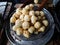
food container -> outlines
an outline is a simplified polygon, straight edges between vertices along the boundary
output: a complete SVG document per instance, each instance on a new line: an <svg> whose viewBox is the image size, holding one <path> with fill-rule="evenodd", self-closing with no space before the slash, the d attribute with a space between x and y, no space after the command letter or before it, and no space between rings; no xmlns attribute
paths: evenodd
<svg viewBox="0 0 60 45"><path fill-rule="evenodd" d="M54 33L54 26L55 28L54 20L52 16L49 12L49 11L44 8L42 10L45 14L45 15L49 22L49 24L45 32L44 33L40 33L40 34L34 36L34 34L31 38L27 39L26 38L17 36L10 28L10 22L8 20L5 30L6 28L6 33L7 37L12 44L15 45L44 45L50 40ZM11 14L12 15L15 11Z"/></svg>

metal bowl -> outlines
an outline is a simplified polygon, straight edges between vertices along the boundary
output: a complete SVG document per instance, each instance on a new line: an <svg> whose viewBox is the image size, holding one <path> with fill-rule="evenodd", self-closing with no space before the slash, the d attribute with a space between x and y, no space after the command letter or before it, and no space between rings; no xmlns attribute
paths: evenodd
<svg viewBox="0 0 60 45"><path fill-rule="evenodd" d="M48 12L50 11L47 11L44 7L42 10L45 14L45 15L49 22L49 25L47 29L44 33L40 33L40 34L34 36L34 34L32 37L28 38L28 39L23 36L18 36L15 34L16 33L11 30L10 31L10 27L8 28L7 26L6 31L7 36L10 41L11 42L15 44L19 44L24 45L22 44L29 45L39 45L46 44L51 38L54 32L54 28L55 26L54 21L52 15ZM14 12L11 14L12 15ZM9 25L10 25L10 24L9 23Z"/></svg>
<svg viewBox="0 0 60 45"><path fill-rule="evenodd" d="M11 24L10 22L10 28L11 30L18 39L27 40L25 41L29 41L33 40L31 41L36 40L42 37L48 32L50 28L53 23L52 24L52 19L49 14L48 16L48 13L46 13L45 9L42 9L42 10L45 14L45 16L47 19L49 23L45 31L46 32L40 33L37 35L32 34L30 37L31 38L27 38L22 35L19 36L15 34L17 33L15 32L11 29L14 24ZM14 10L14 13L13 11L11 15L16 12Z"/></svg>

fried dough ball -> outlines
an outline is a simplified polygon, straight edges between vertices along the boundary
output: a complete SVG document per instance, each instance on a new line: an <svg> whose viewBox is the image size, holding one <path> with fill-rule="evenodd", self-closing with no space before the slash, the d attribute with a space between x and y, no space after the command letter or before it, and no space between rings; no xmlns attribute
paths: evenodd
<svg viewBox="0 0 60 45"><path fill-rule="evenodd" d="M21 27L22 27L22 21L19 19L17 19L15 23L16 26Z"/></svg>
<svg viewBox="0 0 60 45"><path fill-rule="evenodd" d="M43 20L47 18L45 17L44 15Z"/></svg>
<svg viewBox="0 0 60 45"><path fill-rule="evenodd" d="M44 32L45 30L45 26L43 26L37 30L39 31L37 32Z"/></svg>
<svg viewBox="0 0 60 45"><path fill-rule="evenodd" d="M28 6L27 4L25 7L26 10L29 10L30 8L29 4Z"/></svg>
<svg viewBox="0 0 60 45"><path fill-rule="evenodd" d="M35 31L34 34L38 34L38 31Z"/></svg>
<svg viewBox="0 0 60 45"><path fill-rule="evenodd" d="M24 29L28 29L30 25L29 26L29 22L26 22L26 21L22 23L23 30Z"/></svg>
<svg viewBox="0 0 60 45"><path fill-rule="evenodd" d="M29 32L26 30L25 31L24 29L23 34L26 38L29 38L30 36Z"/></svg>
<svg viewBox="0 0 60 45"><path fill-rule="evenodd" d="M34 7L34 5L33 4L29 4L30 7Z"/></svg>
<svg viewBox="0 0 60 45"><path fill-rule="evenodd" d="M24 19L24 15L23 14L19 16L21 17L19 17L21 20L22 22Z"/></svg>
<svg viewBox="0 0 60 45"><path fill-rule="evenodd" d="M47 20L43 20L42 23L46 26L48 26L48 21Z"/></svg>
<svg viewBox="0 0 60 45"><path fill-rule="evenodd" d="M29 33L31 33L32 34L35 30L36 29L32 26L28 29Z"/></svg>
<svg viewBox="0 0 60 45"><path fill-rule="evenodd" d="M40 15L43 16L44 16L44 12L42 11L40 11Z"/></svg>
<svg viewBox="0 0 60 45"><path fill-rule="evenodd" d="M37 5L38 1L39 0L34 0L34 4L35 2Z"/></svg>
<svg viewBox="0 0 60 45"><path fill-rule="evenodd" d="M18 35L24 34L23 33L23 29L21 28L17 28L16 33Z"/></svg>
<svg viewBox="0 0 60 45"><path fill-rule="evenodd" d="M30 16L29 15L25 15L24 17L24 21L30 21Z"/></svg>
<svg viewBox="0 0 60 45"><path fill-rule="evenodd" d="M36 16L32 16L31 19L31 23L34 24L36 22L37 18Z"/></svg>
<svg viewBox="0 0 60 45"><path fill-rule="evenodd" d="M11 17L10 19L10 23L15 23L16 19L15 17Z"/></svg>
<svg viewBox="0 0 60 45"><path fill-rule="evenodd" d="M12 28L13 32L14 31L18 30L16 29L20 27L17 27L15 24Z"/></svg>
<svg viewBox="0 0 60 45"><path fill-rule="evenodd" d="M14 17L19 18L20 15L19 15L16 13L13 14Z"/></svg>
<svg viewBox="0 0 60 45"><path fill-rule="evenodd" d="M21 8L17 8L15 13L18 15L21 15L22 13L21 14L22 10Z"/></svg>
<svg viewBox="0 0 60 45"><path fill-rule="evenodd" d="M38 15L41 13L39 11L35 11L35 14Z"/></svg>
<svg viewBox="0 0 60 45"><path fill-rule="evenodd" d="M34 6L33 4L29 4L30 8L30 10L32 10Z"/></svg>
<svg viewBox="0 0 60 45"><path fill-rule="evenodd" d="M20 12L21 12L22 9L21 8L17 8L16 11L17 13L17 11Z"/></svg>
<svg viewBox="0 0 60 45"><path fill-rule="evenodd" d="M38 20L42 19L41 18L41 16L38 16Z"/></svg>
<svg viewBox="0 0 60 45"><path fill-rule="evenodd" d="M22 13L17 11L15 13L20 16Z"/></svg>
<svg viewBox="0 0 60 45"><path fill-rule="evenodd" d="M23 7L22 13L23 15L28 14L29 14L27 10L24 8Z"/></svg>
<svg viewBox="0 0 60 45"><path fill-rule="evenodd" d="M35 14L33 10L32 9L29 13L30 17L31 16Z"/></svg>
<svg viewBox="0 0 60 45"><path fill-rule="evenodd" d="M41 24L40 22L36 22L34 25L34 26L36 29L40 28Z"/></svg>

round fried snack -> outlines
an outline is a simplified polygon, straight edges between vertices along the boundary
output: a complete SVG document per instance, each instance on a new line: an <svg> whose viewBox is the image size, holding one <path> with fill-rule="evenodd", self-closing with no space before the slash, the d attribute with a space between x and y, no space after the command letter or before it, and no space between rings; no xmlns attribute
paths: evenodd
<svg viewBox="0 0 60 45"><path fill-rule="evenodd" d="M15 13L18 15L21 15L22 13L22 9L21 8L17 8Z"/></svg>
<svg viewBox="0 0 60 45"><path fill-rule="evenodd" d="M29 32L26 30L25 31L24 29L23 34L26 38L29 38L30 36Z"/></svg>
<svg viewBox="0 0 60 45"><path fill-rule="evenodd" d="M27 14L28 15L29 14L27 9L23 8L22 11L23 16L24 15Z"/></svg>
<svg viewBox="0 0 60 45"><path fill-rule="evenodd" d="M40 12L39 11L35 11L35 15L39 16L40 14Z"/></svg>
<svg viewBox="0 0 60 45"><path fill-rule="evenodd" d="M25 7L26 10L29 10L30 8L29 4L28 6L27 4Z"/></svg>
<svg viewBox="0 0 60 45"><path fill-rule="evenodd" d="M31 10L30 12L29 10L29 15L32 16L35 14L33 10Z"/></svg>
<svg viewBox="0 0 60 45"><path fill-rule="evenodd" d="M22 8L18 8L15 10L21 12Z"/></svg>
<svg viewBox="0 0 60 45"><path fill-rule="evenodd" d="M24 14L20 15L19 19L22 21L24 21L24 15L22 15Z"/></svg>
<svg viewBox="0 0 60 45"><path fill-rule="evenodd" d="M29 22L26 22L26 21L22 23L23 30L24 29L28 29L30 25L29 26Z"/></svg>
<svg viewBox="0 0 60 45"><path fill-rule="evenodd" d="M11 17L10 19L10 23L15 23L16 19L15 17Z"/></svg>
<svg viewBox="0 0 60 45"><path fill-rule="evenodd" d="M24 34L23 33L23 29L21 28L17 28L16 33L18 35Z"/></svg>
<svg viewBox="0 0 60 45"><path fill-rule="evenodd" d="M31 22L32 24L36 23L37 17L36 16L32 16L31 18Z"/></svg>
<svg viewBox="0 0 60 45"><path fill-rule="evenodd" d="M30 16L29 15L25 15L24 17L24 21L30 21Z"/></svg>
<svg viewBox="0 0 60 45"><path fill-rule="evenodd" d="M37 32L44 32L45 30L45 26L43 26L37 30L39 31Z"/></svg>
<svg viewBox="0 0 60 45"><path fill-rule="evenodd" d="M41 23L40 22L36 22L34 25L35 28L37 29L41 27Z"/></svg>
<svg viewBox="0 0 60 45"><path fill-rule="evenodd" d="M43 11L40 11L40 15L43 16L45 15Z"/></svg>
<svg viewBox="0 0 60 45"><path fill-rule="evenodd" d="M20 14L19 16L17 13L15 13L11 16L18 18L19 18Z"/></svg>
<svg viewBox="0 0 60 45"><path fill-rule="evenodd" d="M34 4L35 2L37 5L38 1L39 0L34 0Z"/></svg>
<svg viewBox="0 0 60 45"><path fill-rule="evenodd" d="M15 24L12 28L13 32L14 31L18 30L16 29L20 27L17 27Z"/></svg>
<svg viewBox="0 0 60 45"><path fill-rule="evenodd" d="M48 21L47 20L43 20L42 23L46 26L48 26Z"/></svg>
<svg viewBox="0 0 60 45"><path fill-rule="evenodd" d="M16 26L21 27L22 27L22 21L19 19L17 19L15 23Z"/></svg>
<svg viewBox="0 0 60 45"><path fill-rule="evenodd" d="M32 34L35 30L34 26L32 26L28 29L29 33L31 33Z"/></svg>
<svg viewBox="0 0 60 45"><path fill-rule="evenodd" d="M34 6L33 4L29 4L30 8L30 10L32 10Z"/></svg>
<svg viewBox="0 0 60 45"><path fill-rule="evenodd" d="M35 31L34 34L38 34L38 31Z"/></svg>

